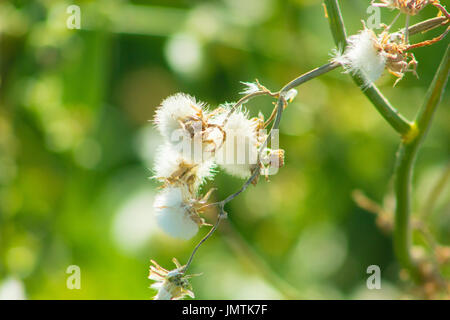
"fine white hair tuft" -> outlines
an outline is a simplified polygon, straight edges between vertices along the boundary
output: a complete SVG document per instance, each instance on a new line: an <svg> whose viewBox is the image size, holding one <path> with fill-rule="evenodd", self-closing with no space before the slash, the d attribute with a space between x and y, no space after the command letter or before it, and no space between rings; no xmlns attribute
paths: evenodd
<svg viewBox="0 0 450 320"><path fill-rule="evenodd" d="M333 61L340 63L344 67L345 71L353 74L357 74L364 79L366 87L379 78L382 74L385 68L387 59L383 52L378 45L378 41L373 31L369 29L364 29L357 34L350 36L347 40L348 44L343 54L339 53L339 51L335 51L335 55Z"/></svg>
<svg viewBox="0 0 450 320"><path fill-rule="evenodd" d="M241 80L241 83L245 86L244 90L240 92L240 94L244 94L246 95L255 93L261 91L257 83L251 82L242 82Z"/></svg>
<svg viewBox="0 0 450 320"><path fill-rule="evenodd" d="M167 180L171 178L177 178L178 176L182 176L187 179L192 185L194 190L197 190L204 182L213 178L214 177L216 164L212 159L197 163L186 157L183 154L176 150L176 147L167 142L158 148L155 155L154 166L153 170L154 174L153 178L161 180Z"/></svg>
<svg viewBox="0 0 450 320"><path fill-rule="evenodd" d="M198 231L199 227L197 223L192 219L190 209L188 204L184 202L184 198L182 189L173 187L166 188L156 196L154 204L156 220L161 229L165 231L169 235L175 238L187 240L193 237Z"/></svg>
<svg viewBox="0 0 450 320"><path fill-rule="evenodd" d="M246 178L250 176L253 168L257 161L258 143L257 122L248 118L248 112L240 108L240 109L234 111L228 118L222 129L226 132L226 140L222 147L216 154L216 161L224 171L231 175L241 178ZM224 113L228 116L229 110Z"/></svg>
<svg viewBox="0 0 450 320"><path fill-rule="evenodd" d="M197 102L195 98L189 95L182 93L177 93L163 100L156 112L154 120L155 123L162 136L170 141L173 141L173 135L176 134L176 130L182 129L181 123L190 118L196 118L206 104L199 102Z"/></svg>

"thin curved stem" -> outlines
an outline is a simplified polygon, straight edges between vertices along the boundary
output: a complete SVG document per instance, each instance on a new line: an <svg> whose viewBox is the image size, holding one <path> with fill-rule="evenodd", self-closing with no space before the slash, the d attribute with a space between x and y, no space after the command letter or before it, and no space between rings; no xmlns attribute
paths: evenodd
<svg viewBox="0 0 450 320"><path fill-rule="evenodd" d="M335 62L330 62L301 75L291 81L282 88L279 93L284 93L308 81L326 73L335 69L340 66L340 64Z"/></svg>
<svg viewBox="0 0 450 320"><path fill-rule="evenodd" d="M385 31L389 30L394 24L400 16L401 14L401 12L399 12L395 17L391 23L386 27Z"/></svg>
<svg viewBox="0 0 450 320"><path fill-rule="evenodd" d="M257 91L246 95L238 100L232 107L226 119L227 120L230 114L236 110L238 108L245 103L258 96L268 95L273 96L277 95L275 94L277 93L273 93L267 90L260 90L262 91Z"/></svg>
<svg viewBox="0 0 450 320"><path fill-rule="evenodd" d="M195 254L201 245L215 232L219 225L221 220L225 218L226 216L226 212L225 214L221 207L221 210L218 215L217 220L213 227L210 230L200 241L193 250L186 265L183 268L183 272L186 272L187 270L191 264L195 255Z"/></svg>
<svg viewBox="0 0 450 320"><path fill-rule="evenodd" d="M439 9L442 14L449 20L450 20L450 14L440 3L436 2L432 2L432 5Z"/></svg>
<svg viewBox="0 0 450 320"><path fill-rule="evenodd" d="M409 27L410 15L406 15L405 30L405 43L408 44L409 42Z"/></svg>

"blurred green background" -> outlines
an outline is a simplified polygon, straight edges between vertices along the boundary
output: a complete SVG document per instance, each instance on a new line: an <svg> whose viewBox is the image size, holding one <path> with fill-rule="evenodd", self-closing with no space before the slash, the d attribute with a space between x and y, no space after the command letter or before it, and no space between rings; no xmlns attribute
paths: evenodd
<svg viewBox="0 0 450 320"><path fill-rule="evenodd" d="M147 278L150 259L154 259L165 268L173 269L172 256L185 263L194 245L208 231L205 227L191 241L177 241L163 234L154 223L152 203L159 184L150 179L153 156L162 139L149 121L159 103L167 96L180 91L189 93L213 106L238 99L242 81L258 80L272 90L277 90L294 77L327 62L333 43L320 0L233 0L201 1L185 0L95 1L0 1L0 296L15 296L30 299L150 299L154 293ZM352 200L352 191L359 188L380 204L390 189L396 149L400 140L347 75L336 70L300 87L298 97L287 108L281 124L280 144L286 151L285 167L267 183L264 179L228 204L229 222L258 257L252 260L224 225L199 251L190 271L204 274L191 280L197 297L203 299L283 299L287 297L280 288L284 280L297 290L300 298L316 299L397 298L404 295L404 287L398 277L399 267L393 255L390 236L376 227L374 215L359 208ZM434 124L419 155L414 183L414 209L418 212L435 183L449 165L450 97L447 92L435 118ZM448 41L415 50L420 80L409 74L393 89L394 77L386 73L379 82L380 88L400 111L412 119L421 103ZM447 186L429 217L430 227L439 242L450 245L450 192ZM367 19L368 1L341 1L348 32L355 33L361 28L361 19ZM219 200L236 191L244 181L220 173L205 188L218 187L212 198ZM382 290L366 289L367 267L373 264L381 266ZM71 30L66 27L67 7L73 3L81 7L81 30ZM81 269L81 290L69 290L66 286L68 265L78 265ZM270 98L257 98L248 105L253 116L260 110L268 117L272 106ZM412 23L435 16L436 8L426 8ZM414 42L436 36L441 29L413 37ZM395 13L382 9L382 22L390 23ZM266 272L260 272L260 259L265 262ZM399 29L405 21L403 16L396 25Z"/></svg>

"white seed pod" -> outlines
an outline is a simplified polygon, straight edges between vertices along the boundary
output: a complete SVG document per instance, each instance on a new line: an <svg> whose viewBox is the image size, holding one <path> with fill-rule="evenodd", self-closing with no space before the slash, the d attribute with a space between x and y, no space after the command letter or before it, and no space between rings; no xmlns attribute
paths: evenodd
<svg viewBox="0 0 450 320"><path fill-rule="evenodd" d="M235 110L228 118L229 109L225 109L225 111L215 120L222 123L226 138L221 148L216 153L216 161L227 173L240 178L246 178L250 176L254 167L257 163L258 143L258 132L257 134L258 125L257 121L248 118L248 113L241 109Z"/></svg>
<svg viewBox="0 0 450 320"><path fill-rule="evenodd" d="M382 74L385 68L387 58L379 44L375 33L371 30L366 28L357 34L350 36L347 40L348 44L343 54L335 53L334 61L340 63L344 68L346 73L347 72L360 75L364 79L366 87L379 78Z"/></svg>
<svg viewBox="0 0 450 320"><path fill-rule="evenodd" d="M165 143L158 148L155 157L154 174L154 178L164 182L169 185L186 185L191 192L193 197L195 196L198 189L207 180L212 179L215 173L215 164L213 160L209 160L199 163L195 163L176 150L174 146L169 143Z"/></svg>
<svg viewBox="0 0 450 320"><path fill-rule="evenodd" d="M157 110L155 116L154 121L161 135L169 141L179 141L182 135L178 130L183 129L183 126L186 121L201 118L201 117L205 103L197 102L194 97L183 93L177 93L177 94L170 96L163 101Z"/></svg>
<svg viewBox="0 0 450 320"><path fill-rule="evenodd" d="M187 191L182 188L170 187L162 190L155 198L154 204L156 220L161 229L165 231L169 235L175 238L187 240L193 237L197 233L202 220L185 199L189 199L190 195Z"/></svg>

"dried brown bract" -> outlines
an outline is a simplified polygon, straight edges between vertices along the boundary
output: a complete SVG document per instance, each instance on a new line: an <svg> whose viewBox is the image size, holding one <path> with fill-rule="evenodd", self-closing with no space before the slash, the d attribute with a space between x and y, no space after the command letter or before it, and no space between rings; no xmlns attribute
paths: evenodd
<svg viewBox="0 0 450 320"><path fill-rule="evenodd" d="M397 9L404 13L408 15L415 15L425 7L429 4L435 2L439 3L439 1L429 0L380 0L382 3L377 3L373 2L372 5L380 7L386 7L392 9Z"/></svg>
<svg viewBox="0 0 450 320"><path fill-rule="evenodd" d="M414 56L411 52L406 52L409 46L405 44L405 40L404 35L400 34L391 34L385 31L380 34L378 44L383 53L386 58L386 69L392 74L399 78L395 81L394 86L402 79L405 73L409 72L413 73L417 78L418 76L416 69L418 63Z"/></svg>

